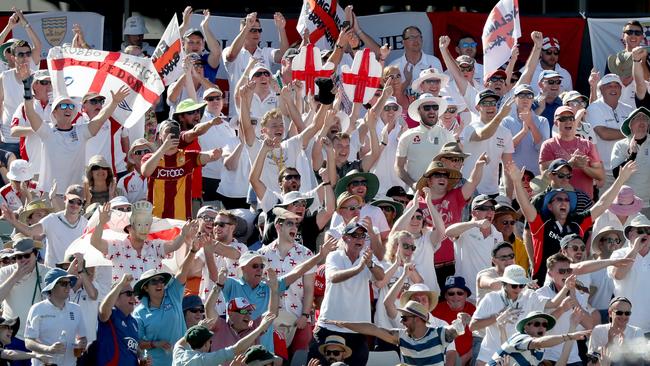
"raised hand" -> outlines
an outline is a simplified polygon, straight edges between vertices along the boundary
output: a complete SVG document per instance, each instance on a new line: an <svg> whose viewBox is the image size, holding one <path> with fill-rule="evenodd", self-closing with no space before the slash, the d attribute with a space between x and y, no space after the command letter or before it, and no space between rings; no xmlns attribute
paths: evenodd
<svg viewBox="0 0 650 366"><path fill-rule="evenodd" d="M588 82L591 88L596 88L598 83L600 80L600 73L595 67L593 68L592 69L590 75L588 79Z"/></svg>
<svg viewBox="0 0 650 366"><path fill-rule="evenodd" d="M112 101L116 104L117 104L121 102L126 99L126 98L130 93L130 89L126 86L122 86L117 92L113 92L111 89L111 93Z"/></svg>
<svg viewBox="0 0 650 366"><path fill-rule="evenodd" d="M208 27L211 14L209 9L204 9L203 11L203 15L204 17L201 22L200 24L201 28L205 28Z"/></svg>
<svg viewBox="0 0 650 366"><path fill-rule="evenodd" d="M190 18L192 14L193 10L191 6L187 6L183 11L182 15L183 21L183 22L185 25L189 25L190 21Z"/></svg>
<svg viewBox="0 0 650 366"><path fill-rule="evenodd" d="M380 49L380 56L379 54L380 60L385 61L389 55L391 51L391 47L387 44L384 44Z"/></svg>
<svg viewBox="0 0 650 366"><path fill-rule="evenodd" d="M449 46L451 41L449 36L445 35L444 35L440 37L439 38L439 47L441 51L447 49Z"/></svg>
<svg viewBox="0 0 650 366"><path fill-rule="evenodd" d="M619 170L619 175L618 179L622 179L623 182L625 182L636 172L638 168L638 164L634 161L629 161L620 169Z"/></svg>
<svg viewBox="0 0 650 366"><path fill-rule="evenodd" d="M537 31L533 31L531 34L531 38L533 41L535 45L535 47L541 48L543 43L543 36L542 32Z"/></svg>
<svg viewBox="0 0 650 366"><path fill-rule="evenodd" d="M255 12L251 12L253 13L249 13L246 17L245 25L245 29L249 30L251 28L254 26L257 19L257 13Z"/></svg>
<svg viewBox="0 0 650 366"><path fill-rule="evenodd" d="M332 237L331 237L325 242L324 242L320 249L320 253L323 253L323 256L327 256L330 253L338 249L338 240Z"/></svg>
<svg viewBox="0 0 650 366"><path fill-rule="evenodd" d="M282 13L278 12L277 12L275 13L274 14L274 22L278 30L284 29L286 25L286 20Z"/></svg>

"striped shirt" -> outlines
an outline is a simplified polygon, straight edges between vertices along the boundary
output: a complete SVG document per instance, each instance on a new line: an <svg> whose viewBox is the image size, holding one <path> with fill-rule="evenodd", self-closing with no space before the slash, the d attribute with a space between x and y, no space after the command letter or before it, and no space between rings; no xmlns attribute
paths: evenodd
<svg viewBox="0 0 650 366"><path fill-rule="evenodd" d="M518 333L511 337L504 343L500 347L488 363L489 366L494 366L497 364L495 358L506 356L510 356L515 365L524 366L530 366L537 365L542 361L544 354L544 349L529 349L529 344L533 339L530 335Z"/></svg>
<svg viewBox="0 0 650 366"><path fill-rule="evenodd" d="M408 335L406 329L399 329L399 345L403 363L407 365L418 365L427 366L444 365L446 348L449 344L445 337L445 327L429 327L425 335L417 340Z"/></svg>
<svg viewBox="0 0 650 366"><path fill-rule="evenodd" d="M154 207L153 212L154 216L162 218L170 218L184 220L191 218L191 201L192 173L195 167L200 166L199 156L199 152L195 151L184 151L179 149L175 154L169 155L163 155L153 173L148 179L148 201L152 203ZM150 158L153 154L147 154L142 159L143 163Z"/></svg>

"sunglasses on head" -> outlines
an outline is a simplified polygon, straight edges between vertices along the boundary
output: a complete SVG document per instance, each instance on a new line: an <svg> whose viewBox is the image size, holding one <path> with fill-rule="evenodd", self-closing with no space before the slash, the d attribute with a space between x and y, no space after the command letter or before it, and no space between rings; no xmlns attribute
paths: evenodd
<svg viewBox="0 0 650 366"><path fill-rule="evenodd" d="M18 254L14 255L15 260L18 260L27 259L31 257L32 253L21 253L23 254Z"/></svg>
<svg viewBox="0 0 650 366"><path fill-rule="evenodd" d="M523 99L533 100L532 99L534 98L534 94L530 93L521 93L516 95L516 97Z"/></svg>
<svg viewBox="0 0 650 366"><path fill-rule="evenodd" d="M568 274L574 273L572 268L558 268L557 272L561 275Z"/></svg>
<svg viewBox="0 0 650 366"><path fill-rule="evenodd" d="M535 321L534 322L530 322L526 325L532 325L534 327L545 327L543 328L548 329L548 324L547 322Z"/></svg>
<svg viewBox="0 0 650 366"><path fill-rule="evenodd" d="M38 82L39 84L44 86L51 85L51 81L49 80L39 80Z"/></svg>
<svg viewBox="0 0 650 366"><path fill-rule="evenodd" d="M203 308L190 308L192 309L188 309L186 310L192 313L205 313L205 309Z"/></svg>
<svg viewBox="0 0 650 366"><path fill-rule="evenodd" d="M382 211L389 212L395 212L395 208L393 206L387 205L383 205L385 206L379 206L379 207Z"/></svg>
<svg viewBox="0 0 650 366"><path fill-rule="evenodd" d="M517 222L514 220L503 220L500 222L504 225L507 225L512 226Z"/></svg>
<svg viewBox="0 0 650 366"><path fill-rule="evenodd" d="M259 77L263 76L270 77L270 75L271 75L269 71L258 71L253 74L253 77Z"/></svg>
<svg viewBox="0 0 650 366"><path fill-rule="evenodd" d="M560 52L559 51L545 50L544 53L549 56L553 55L555 56L559 56Z"/></svg>
<svg viewBox="0 0 650 366"><path fill-rule="evenodd" d="M341 206L340 209L351 211L356 211L361 209L361 206L355 205L351 206Z"/></svg>
<svg viewBox="0 0 650 366"><path fill-rule="evenodd" d="M288 174L284 176L283 179L287 181L293 180L298 181L301 179L301 175L299 174Z"/></svg>
<svg viewBox="0 0 650 366"><path fill-rule="evenodd" d="M219 227L226 227L228 225L232 225L232 223L228 222L218 221L214 221L214 223L213 224Z"/></svg>
<svg viewBox="0 0 650 366"><path fill-rule="evenodd" d="M495 257L496 259L504 261L506 260L510 260L515 258L515 257L514 253L510 253L512 254L508 254Z"/></svg>
<svg viewBox="0 0 650 366"><path fill-rule="evenodd" d="M56 107L59 108L60 110L64 110L68 109L73 110L75 109L75 104L71 103L61 103Z"/></svg>
<svg viewBox="0 0 650 366"><path fill-rule="evenodd" d="M26 51L28 52L18 52L16 55L16 57L21 58L26 57L30 57L32 56L32 52L30 51Z"/></svg>
<svg viewBox="0 0 650 366"><path fill-rule="evenodd" d="M459 291L448 291L446 294L449 296L462 296L466 294L465 291L461 290L457 290Z"/></svg>
<svg viewBox="0 0 650 366"><path fill-rule="evenodd" d="M584 252L586 249L586 245L572 245L568 247L572 249L572 250L578 252L576 251Z"/></svg>
<svg viewBox="0 0 650 366"><path fill-rule="evenodd" d="M621 315L629 316L633 313L630 311L613 311L614 314L618 316L623 316Z"/></svg>
<svg viewBox="0 0 650 366"><path fill-rule="evenodd" d="M222 100L222 97L220 96L210 96L205 98L205 100L208 102L217 101Z"/></svg>
<svg viewBox="0 0 650 366"><path fill-rule="evenodd" d="M470 72L474 70L474 66L459 66L460 70L463 72Z"/></svg>
<svg viewBox="0 0 650 366"><path fill-rule="evenodd" d="M357 187L362 186L367 187L367 181L365 180L354 180L356 181L351 181L349 185L353 187Z"/></svg>
<svg viewBox="0 0 650 366"><path fill-rule="evenodd" d="M383 111L398 111L400 106L392 104L390 105L385 105L383 109L385 110Z"/></svg>
<svg viewBox="0 0 650 366"><path fill-rule="evenodd" d="M486 107L493 107L497 106L497 101L492 100L490 101L482 101L478 104L481 106Z"/></svg>
<svg viewBox="0 0 650 366"><path fill-rule="evenodd" d="M72 204L80 206L83 204L83 201L79 199L71 199L67 201L69 203L67 204Z"/></svg>
<svg viewBox="0 0 650 366"><path fill-rule="evenodd" d="M89 103L92 105L103 105L105 103L105 99L103 98L95 98L87 101Z"/></svg>
<svg viewBox="0 0 650 366"><path fill-rule="evenodd" d="M402 243L401 245L404 250L409 250L415 251L417 248L417 246L413 244L406 243Z"/></svg>
<svg viewBox="0 0 650 366"><path fill-rule="evenodd" d="M256 270L259 269L263 269L265 268L265 264L263 263L255 263L251 265L252 268Z"/></svg>
<svg viewBox="0 0 650 366"><path fill-rule="evenodd" d="M445 113L448 113L453 114L457 112L457 108L447 108Z"/></svg>
<svg viewBox="0 0 650 366"><path fill-rule="evenodd" d="M429 104L427 105L423 105L421 106L422 110L427 111L438 111L439 109L439 105L435 104Z"/></svg>
<svg viewBox="0 0 650 366"><path fill-rule="evenodd" d="M262 33L263 31L263 29L261 28L252 28L248 31L251 33Z"/></svg>
<svg viewBox="0 0 650 366"><path fill-rule="evenodd" d="M635 30L629 29L623 32L626 33L624 34L631 36L640 36L644 35L644 32L641 30Z"/></svg>
<svg viewBox="0 0 650 366"><path fill-rule="evenodd" d="M526 287L526 285L524 284L509 284L509 286L513 289L522 289Z"/></svg>
<svg viewBox="0 0 650 366"><path fill-rule="evenodd" d="M560 80L543 80L549 85L560 85L562 81Z"/></svg>
<svg viewBox="0 0 650 366"><path fill-rule="evenodd" d="M489 82L505 82L505 78L497 76L493 76L488 79Z"/></svg>
<svg viewBox="0 0 650 366"><path fill-rule="evenodd" d="M133 290L128 290L120 292L120 295L124 295L123 294L127 296L128 297L133 297L135 293Z"/></svg>
<svg viewBox="0 0 650 366"><path fill-rule="evenodd" d="M339 350L325 350L325 355L328 356L333 355L331 356L336 356L336 357L343 353Z"/></svg>

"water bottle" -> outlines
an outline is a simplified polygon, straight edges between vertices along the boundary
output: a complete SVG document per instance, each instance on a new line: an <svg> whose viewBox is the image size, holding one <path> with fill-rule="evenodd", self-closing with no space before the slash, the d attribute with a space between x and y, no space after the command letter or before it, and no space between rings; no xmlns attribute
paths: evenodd
<svg viewBox="0 0 650 366"><path fill-rule="evenodd" d="M65 330L62 330L62 331L58 340L58 342L60 342L64 344L64 350L63 354L57 354L55 358L54 356L55 361L58 366L62 366L64 365L67 348L67 334Z"/></svg>

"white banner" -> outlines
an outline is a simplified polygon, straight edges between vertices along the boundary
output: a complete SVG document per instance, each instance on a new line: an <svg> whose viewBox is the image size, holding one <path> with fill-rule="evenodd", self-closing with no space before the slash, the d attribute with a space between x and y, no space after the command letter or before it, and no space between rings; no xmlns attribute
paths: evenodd
<svg viewBox="0 0 650 366"><path fill-rule="evenodd" d="M310 35L310 42L322 49L332 49L337 41L339 32L345 19L345 14L337 0L304 0L303 4L296 28L297 32L302 35L305 29L309 31Z"/></svg>
<svg viewBox="0 0 650 366"><path fill-rule="evenodd" d="M74 35L72 28L74 24L80 24L84 37L89 46L94 49L103 49L104 21L104 16L91 12L44 12L40 13L25 14L25 17L41 41L42 47L41 58L45 60L51 47L61 46L65 43L71 43ZM14 38L26 40L30 39L22 26L16 26L12 32Z"/></svg>
<svg viewBox="0 0 650 366"><path fill-rule="evenodd" d="M512 49L516 43L517 39L521 37L518 0L500 0L495 6L489 14L483 29L482 38L482 44L484 52L484 79L489 74L496 70L509 60Z"/></svg>
<svg viewBox="0 0 650 366"><path fill-rule="evenodd" d="M178 21L175 13L174 14L155 50L152 56L152 60L156 69L163 79L164 86L167 86L179 79L184 72L182 64L185 57L185 53L182 44Z"/></svg>
<svg viewBox="0 0 650 366"><path fill-rule="evenodd" d="M55 95L67 95L73 97L81 97L89 92L96 92L106 97L106 104L111 102L111 91L115 92L123 86L128 86L130 93L127 98L119 104L112 116L116 120L128 128L136 124L162 93L164 89L163 83L154 66L151 59L132 56L117 52L112 52L89 49L55 47L50 50L47 60Z"/></svg>
<svg viewBox="0 0 650 366"><path fill-rule="evenodd" d="M603 75L605 71L608 55L619 52L624 49L622 38L622 33L624 25L631 20L638 20L643 26L646 37L646 45L649 44L648 34L650 34L650 18L634 18L598 19L588 18L588 23L593 65Z"/></svg>

